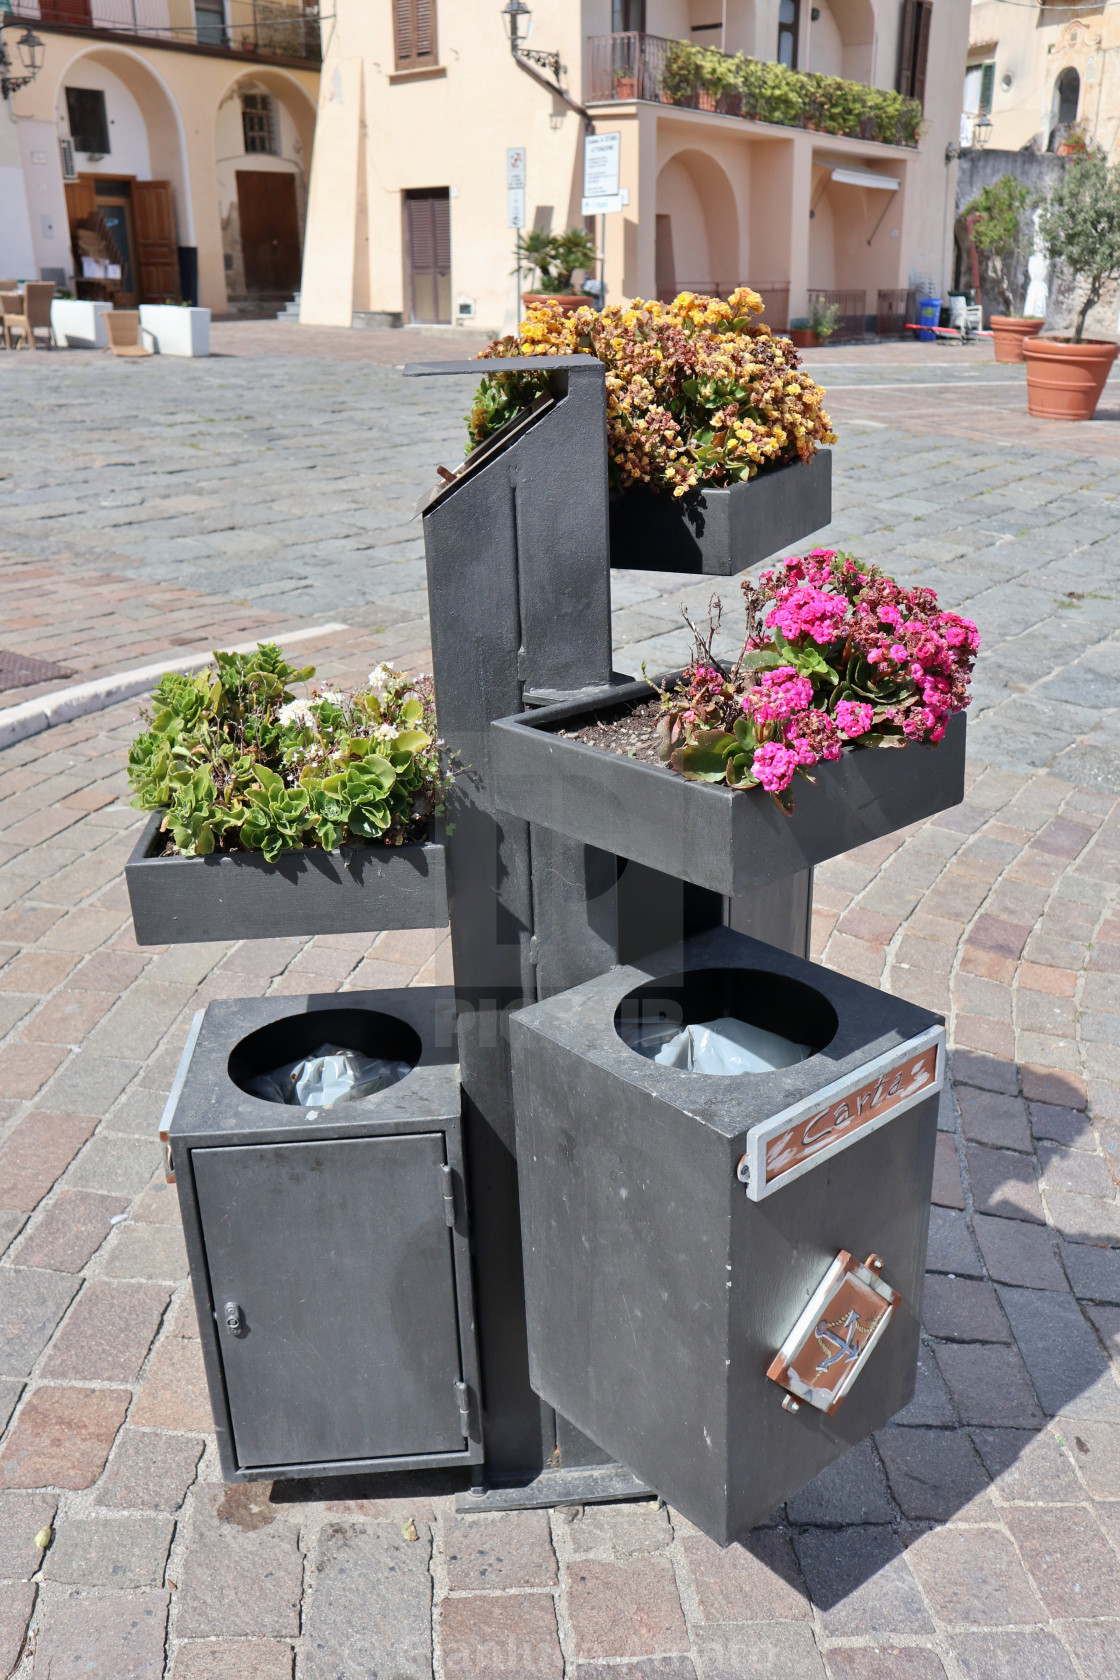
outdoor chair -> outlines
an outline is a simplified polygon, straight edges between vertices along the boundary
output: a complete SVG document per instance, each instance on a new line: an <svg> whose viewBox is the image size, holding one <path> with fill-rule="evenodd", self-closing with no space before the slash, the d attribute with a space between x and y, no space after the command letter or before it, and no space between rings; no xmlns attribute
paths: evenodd
<svg viewBox="0 0 1120 1680"><path fill-rule="evenodd" d="M56 289L54 282L29 282L24 285L24 316L29 347L33 349L37 347L36 334L46 334L47 348L54 348L54 338L51 320L51 305Z"/></svg>
<svg viewBox="0 0 1120 1680"><path fill-rule="evenodd" d="M31 337L26 320L24 298L18 291L6 289L0 292L0 327L2 331L3 341L7 349L14 349L13 335Z"/></svg>
<svg viewBox="0 0 1120 1680"><path fill-rule="evenodd" d="M153 354L152 350L141 342L140 314L138 310L114 310L103 315L109 340L108 348L114 355L129 357L145 357Z"/></svg>

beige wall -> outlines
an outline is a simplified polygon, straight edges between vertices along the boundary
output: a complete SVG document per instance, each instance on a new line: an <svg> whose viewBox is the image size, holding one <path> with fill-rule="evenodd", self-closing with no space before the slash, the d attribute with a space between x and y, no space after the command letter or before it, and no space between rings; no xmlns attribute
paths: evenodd
<svg viewBox="0 0 1120 1680"><path fill-rule="evenodd" d="M499 7L439 6L439 69L402 75L395 72L390 7L339 0L320 92L318 159L311 186L301 317L307 323L350 324L356 312L409 318L402 233L404 193L410 188L443 187L450 192L452 316L457 298L474 301L473 326L509 331L520 315L512 273L514 236L507 226L505 152L512 145L527 148L526 222L548 215L554 231L581 219L583 121L516 66L502 31ZM871 311L876 288L905 285L912 268L942 286L949 278L956 166L945 150L958 137L970 0L939 0L934 9L926 105L928 130L918 153L861 141L823 137L720 115L644 103L599 105L592 111L597 131L622 134L622 185L630 192L627 209L595 223L596 239L603 235L609 301L654 294L656 215L671 215L678 281L791 282L791 310L802 314L809 285L864 286ZM886 88L895 84L899 8L895 0L818 0L823 17L802 36L802 60ZM610 0L539 0L530 46L561 53L573 97L584 97L589 37L610 32ZM776 50L778 0L726 0L726 47L771 58ZM876 233L884 196L877 191L829 185L819 228L808 211L828 158L853 168L884 170L904 183ZM720 44L718 31L692 37L691 25L721 16L723 0L648 0L648 32Z"/></svg>
<svg viewBox="0 0 1120 1680"><path fill-rule="evenodd" d="M313 142L318 73L314 70L250 67L231 56L178 52L131 39L113 43L39 26L46 50L39 78L15 95L8 108L34 145L24 145L27 195L44 195L55 207L55 245L49 252L41 237L36 240L36 266L62 266L72 273L58 139L69 134L65 86L97 87L105 91L111 151L95 163L79 153L74 162L81 172L171 181L178 243L198 249L200 302L220 313L228 302L221 209L227 202L236 158L222 162L229 139L227 103L246 76L271 93L282 110L283 159L252 158L252 167L283 167L307 179ZM32 166L31 151L47 155L47 165ZM32 233L40 225L36 208L32 211ZM234 145L241 145L239 117ZM0 254L5 236L0 228Z"/></svg>

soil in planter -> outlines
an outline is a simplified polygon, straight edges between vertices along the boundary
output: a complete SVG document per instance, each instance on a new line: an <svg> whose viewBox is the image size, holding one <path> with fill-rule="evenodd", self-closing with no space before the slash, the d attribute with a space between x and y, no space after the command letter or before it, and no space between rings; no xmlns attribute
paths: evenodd
<svg viewBox="0 0 1120 1680"><path fill-rule="evenodd" d="M557 733L563 738L573 740L619 756L624 756L666 768L657 751L656 727L661 714L661 700L653 698L627 711L602 720L596 720L574 731L560 729Z"/></svg>

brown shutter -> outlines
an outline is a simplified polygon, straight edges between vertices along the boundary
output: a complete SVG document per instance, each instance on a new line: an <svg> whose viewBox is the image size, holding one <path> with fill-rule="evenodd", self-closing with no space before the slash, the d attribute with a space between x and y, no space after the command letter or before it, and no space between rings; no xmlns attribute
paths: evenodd
<svg viewBox="0 0 1120 1680"><path fill-rule="evenodd" d="M436 20L436 0L393 0L394 34L397 69L422 67L437 63Z"/></svg>
<svg viewBox="0 0 1120 1680"><path fill-rule="evenodd" d="M450 271L450 234L449 201L447 197L433 199L433 210L434 268L438 275L447 275Z"/></svg>
<svg viewBox="0 0 1120 1680"><path fill-rule="evenodd" d="M899 69L897 87L899 93L905 97L912 97L917 0L903 0L900 40Z"/></svg>
<svg viewBox="0 0 1120 1680"><path fill-rule="evenodd" d="M436 62L436 0L414 0L415 40L416 59L419 64L431 64Z"/></svg>
<svg viewBox="0 0 1120 1680"><path fill-rule="evenodd" d="M924 106L924 97L926 86L927 68L933 5L932 0L917 0L917 23L914 62L912 96Z"/></svg>

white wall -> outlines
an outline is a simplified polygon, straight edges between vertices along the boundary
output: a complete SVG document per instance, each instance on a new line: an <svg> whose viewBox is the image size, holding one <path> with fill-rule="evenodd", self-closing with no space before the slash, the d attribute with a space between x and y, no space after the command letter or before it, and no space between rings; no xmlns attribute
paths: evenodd
<svg viewBox="0 0 1120 1680"><path fill-rule="evenodd" d="M110 176L134 176L139 179L153 179L146 124L138 102L121 80L106 67L86 56L68 74L68 85L90 89L101 89L105 95L109 132L110 150L98 163L91 162L87 154L75 152L75 164L80 171ZM69 135L69 126L64 85L60 90L57 111L60 134Z"/></svg>
<svg viewBox="0 0 1120 1680"><path fill-rule="evenodd" d="M17 123L12 119L10 102L2 102L0 106L0 279L16 279L37 278L27 198L24 183Z"/></svg>
<svg viewBox="0 0 1120 1680"><path fill-rule="evenodd" d="M68 285L73 275L73 263L56 125L46 120L21 119L19 126L24 178L36 273L45 268L61 269L66 273Z"/></svg>

